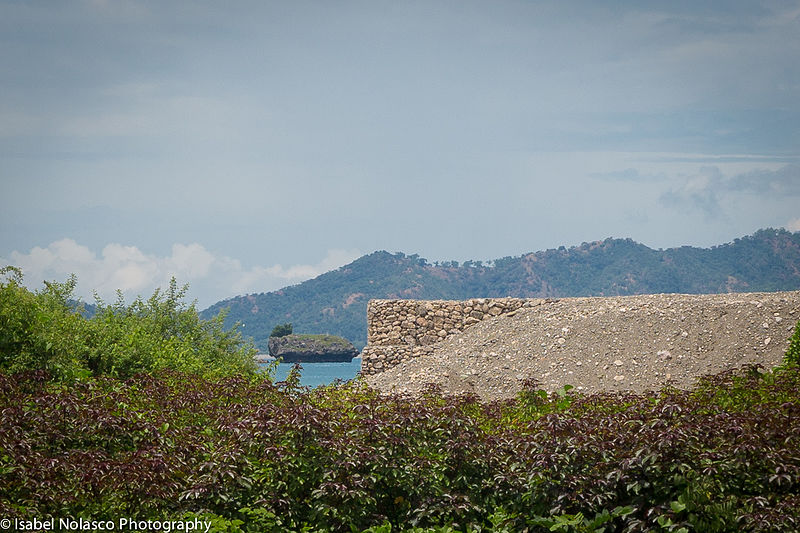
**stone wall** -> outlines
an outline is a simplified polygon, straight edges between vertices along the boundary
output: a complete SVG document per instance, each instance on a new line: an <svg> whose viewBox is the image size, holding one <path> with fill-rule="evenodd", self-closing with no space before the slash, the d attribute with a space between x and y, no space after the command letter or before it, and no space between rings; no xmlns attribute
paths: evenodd
<svg viewBox="0 0 800 533"><path fill-rule="evenodd" d="M424 301L416 300L370 300L367 310L367 321L368 325L367 344L362 353L362 374L368 375L379 373L405 360L432 352L434 344L490 317L513 314L522 307L534 307L547 303L546 299L482 298L463 301L437 300Z"/></svg>
<svg viewBox="0 0 800 533"><path fill-rule="evenodd" d="M680 320L696 321L700 324L711 323L716 315L749 316L753 306L761 307L760 299L781 301L780 307L787 307L789 316L800 310L800 291L780 293L740 293L709 295L652 295L600 298L530 299L506 298L489 298L460 301L432 300L370 300L367 310L368 333L367 345L362 352L361 373L365 375L379 374L407 360L431 353L443 345L442 341L490 318L500 316L513 316L522 308L536 308L526 312L534 322L551 322L569 318L575 312L592 314L595 307L599 311L610 306L622 310L639 307L650 309L659 316L658 320L648 318L642 325L643 329L655 327L676 309L680 309ZM753 332L768 328L772 321L750 316L749 322L735 326ZM775 322L781 321L780 313L775 312ZM702 357L703 349L698 347L698 357ZM761 349L772 341L767 338Z"/></svg>
<svg viewBox="0 0 800 533"><path fill-rule="evenodd" d="M689 390L700 377L753 364L771 368L781 363L800 314L800 291L762 293L688 294L668 294L523 300L474 300L462 302L376 301L369 305L369 343L363 353L362 368L366 383L384 392L417 393L430 383L448 394L473 393L487 401L512 398L531 380L551 393L569 384L586 393L622 391L642 392L672 386Z"/></svg>

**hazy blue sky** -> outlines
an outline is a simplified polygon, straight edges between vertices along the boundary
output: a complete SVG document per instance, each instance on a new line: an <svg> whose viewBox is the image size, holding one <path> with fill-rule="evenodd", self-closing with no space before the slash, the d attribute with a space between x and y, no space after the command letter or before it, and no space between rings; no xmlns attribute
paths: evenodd
<svg viewBox="0 0 800 533"><path fill-rule="evenodd" d="M84 297L95 288L108 299L118 287L129 295L148 294L175 274L202 307L234 294L268 291L303 280L378 249L415 253L432 260L490 259L611 237L629 237L653 247L720 244L767 226L800 230L800 1L423 1L56 1L0 0L0 263L22 266L31 285L77 273Z"/></svg>

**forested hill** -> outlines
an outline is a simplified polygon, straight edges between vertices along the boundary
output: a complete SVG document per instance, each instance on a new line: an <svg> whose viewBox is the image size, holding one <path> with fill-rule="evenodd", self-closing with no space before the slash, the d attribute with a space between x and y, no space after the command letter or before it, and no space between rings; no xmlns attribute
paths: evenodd
<svg viewBox="0 0 800 533"><path fill-rule="evenodd" d="M216 303L203 312L204 317L214 316L223 308L229 307L228 323L240 322L245 325L244 334L253 337L258 347L265 352L269 333L276 324L291 322L298 333L328 333L345 337L360 349L366 342L366 304L372 298L465 299L475 297L538 297L605 296L656 293L710 293L756 291L800 290L800 232L766 229L728 243L707 249L690 247L655 250L629 239L611 239L499 259L488 264L451 262L430 264L420 256L378 251L360 258L352 263L308 281L273 292L236 297Z"/></svg>

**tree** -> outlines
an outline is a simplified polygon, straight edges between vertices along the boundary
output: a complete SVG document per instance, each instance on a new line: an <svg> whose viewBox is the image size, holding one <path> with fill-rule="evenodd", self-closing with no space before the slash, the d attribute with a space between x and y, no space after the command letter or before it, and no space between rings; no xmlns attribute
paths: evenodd
<svg viewBox="0 0 800 533"><path fill-rule="evenodd" d="M275 326L272 331L269 337L281 337L289 335L293 333L293 327L291 323L287 323L281 324Z"/></svg>

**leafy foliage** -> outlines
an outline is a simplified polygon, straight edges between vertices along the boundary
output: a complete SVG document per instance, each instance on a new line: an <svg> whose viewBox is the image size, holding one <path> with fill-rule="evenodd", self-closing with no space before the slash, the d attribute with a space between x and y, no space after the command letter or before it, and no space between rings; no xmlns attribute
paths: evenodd
<svg viewBox="0 0 800 533"><path fill-rule="evenodd" d="M0 516L89 516L99 519L127 516L152 519L199 517L213 522L213 531L496 531L787 531L800 529L800 371L790 365L771 374L752 369L709 377L694 391L665 390L658 393L582 396L569 389L548 395L531 387L516 400L483 404L475 396L447 396L432 388L419 397L383 395L358 383L307 390L291 380L277 385L266 379L235 377L209 379L168 371L122 379L101 377L63 387L42 371L0 375Z"/></svg>
<svg viewBox="0 0 800 533"><path fill-rule="evenodd" d="M793 334L790 339L790 343L784 358L786 364L800 364L800 321L798 321Z"/></svg>
<svg viewBox="0 0 800 533"><path fill-rule="evenodd" d="M339 269L303 283L274 292L234 298L215 304L203 313L207 317L229 307L228 326L237 321L246 322L248 331L259 348L266 351L270 327L290 318L298 331L325 332L345 337L360 349L366 344L366 305L371 298L465 299L479 297L539 297L606 296L654 293L715 293L735 291L800 290L800 232L766 229L730 243L708 249L685 247L656 251L629 239L612 239L494 260L491 265L468 261L461 265L456 262L430 264L418 256L375 252Z"/></svg>
<svg viewBox="0 0 800 533"><path fill-rule="evenodd" d="M95 375L105 375L125 377L141 372L169 369L212 376L220 376L240 372L255 372L254 347L243 341L238 330L224 328L224 314L209 320L201 319L193 303L188 306L183 303L186 287L179 289L174 278L166 291L157 290L147 301L138 298L130 305L125 304L121 295L113 305L98 300L92 318L86 319L75 306L72 295L76 282L74 276L64 283L49 282L41 291L31 292L22 286L22 274L18 269L7 267L0 271L7 279L0 284L0 370L13 371L45 369L54 378L70 380Z"/></svg>
<svg viewBox="0 0 800 533"><path fill-rule="evenodd" d="M783 366L768 373L756 367L704 377L693 391L667 389L647 395L611 394L583 396L570 387L548 394L531 381L516 399L485 404L473 395L449 396L432 387L419 396L383 395L358 381L310 390L300 387L297 368L281 384L253 371L253 347L243 343L238 333L223 329L223 316L204 322L173 279L169 288L130 305L98 303L94 316L87 320L73 305L74 278L31 292L24 288L20 270L7 266L0 288L0 517L88 517L94 519L199 519L212 521L213 531L239 532L300 531L532 532L691 531L800 531L800 371L796 363L800 325L796 328Z"/></svg>
<svg viewBox="0 0 800 533"><path fill-rule="evenodd" d="M291 323L286 323L284 324L280 324L275 326L269 336L272 337L282 337L286 336L291 335L293 331L293 327Z"/></svg>

